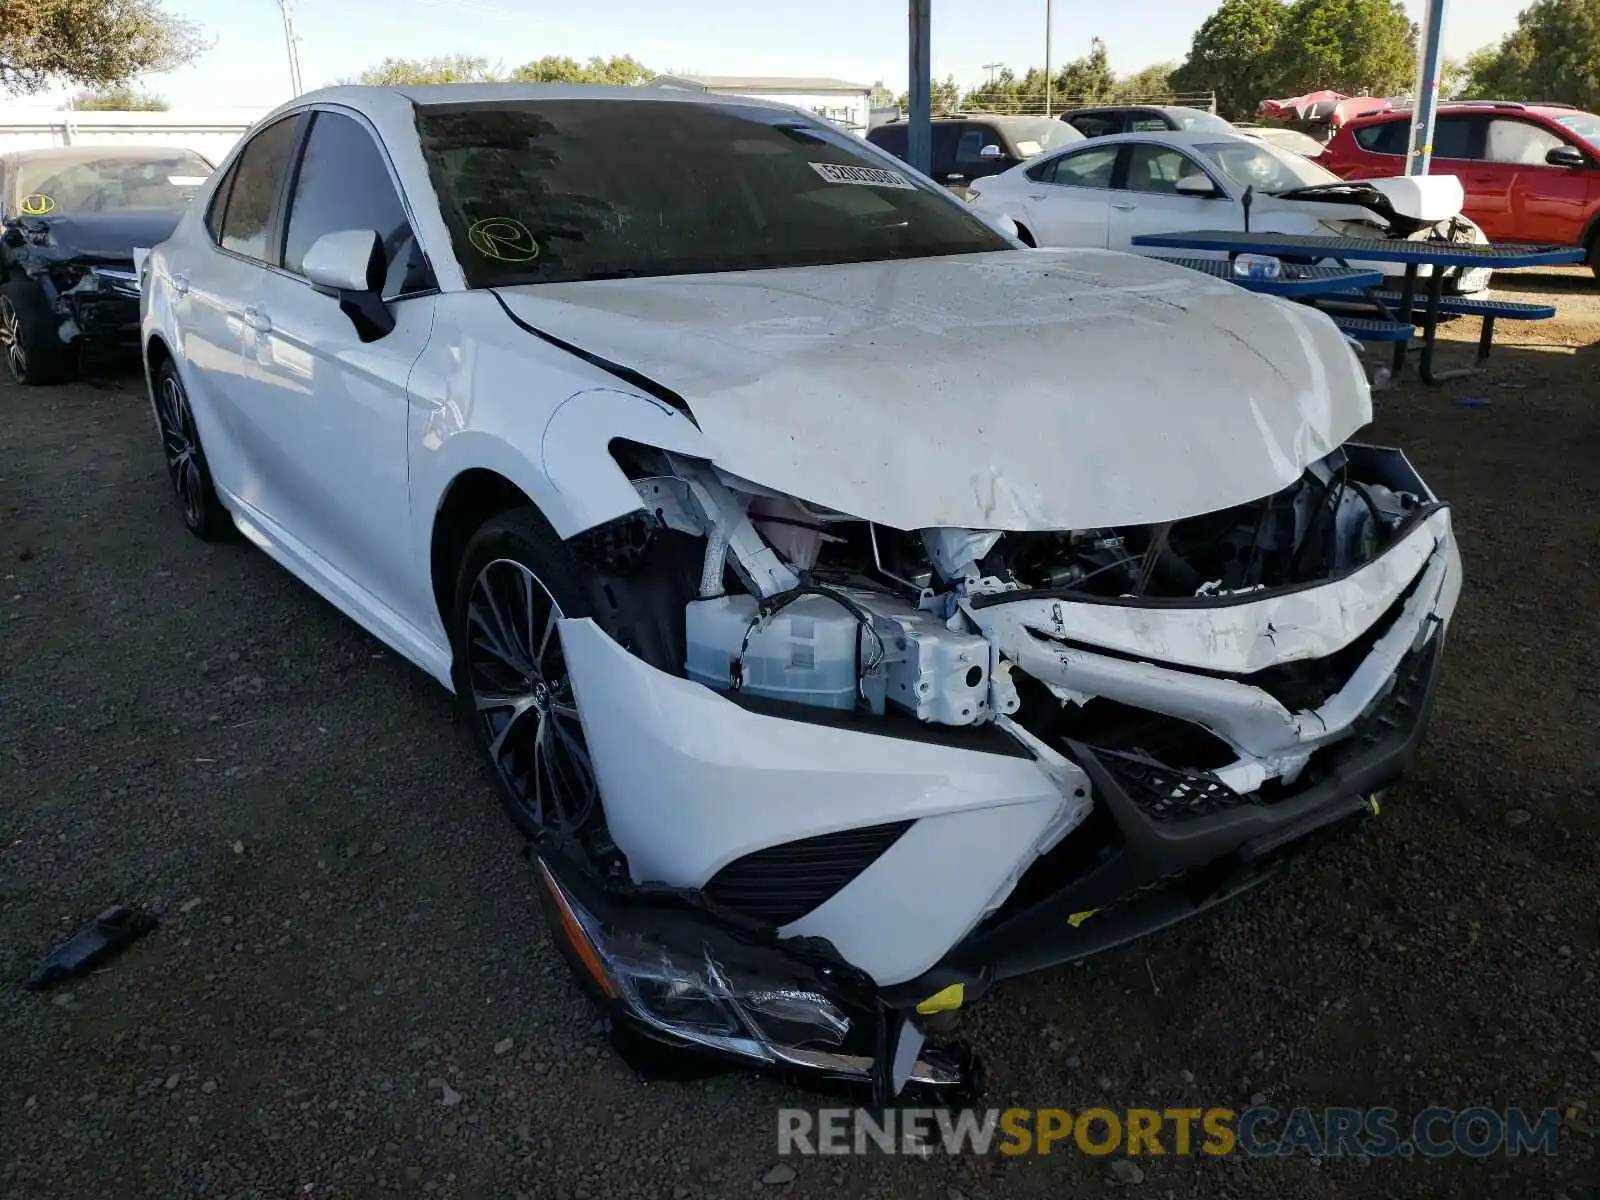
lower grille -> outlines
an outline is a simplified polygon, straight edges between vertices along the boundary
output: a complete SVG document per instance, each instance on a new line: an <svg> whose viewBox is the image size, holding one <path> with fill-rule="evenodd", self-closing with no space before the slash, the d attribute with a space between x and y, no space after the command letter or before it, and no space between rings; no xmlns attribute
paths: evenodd
<svg viewBox="0 0 1600 1200"><path fill-rule="evenodd" d="M726 864L702 889L709 898L735 911L779 926L797 920L822 904L860 875L898 840L914 822L904 821L841 831L785 843L759 850Z"/></svg>
<svg viewBox="0 0 1600 1200"><path fill-rule="evenodd" d="M1145 815L1155 822L1166 822L1205 816L1242 805L1258 802L1252 797L1239 794L1212 775L1174 769L1145 756L1096 748L1096 757Z"/></svg>

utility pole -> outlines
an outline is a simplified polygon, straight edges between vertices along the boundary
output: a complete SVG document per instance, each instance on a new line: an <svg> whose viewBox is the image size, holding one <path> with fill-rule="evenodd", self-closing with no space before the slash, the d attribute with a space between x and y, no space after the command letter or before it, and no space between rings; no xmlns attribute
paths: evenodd
<svg viewBox="0 0 1600 1200"><path fill-rule="evenodd" d="M982 64L982 69L989 71L989 85L992 86L996 83L996 71L1005 64L1002 63L991 63L987 64Z"/></svg>
<svg viewBox="0 0 1600 1200"><path fill-rule="evenodd" d="M294 32L291 0L278 0L284 31L292 94L297 97L302 93L301 77L297 51L297 40Z"/></svg>
<svg viewBox="0 0 1600 1200"><path fill-rule="evenodd" d="M1052 108L1051 49L1052 19L1052 5L1051 0L1046 0L1045 9L1045 35L1044 58L1045 92L1045 117L1051 116Z"/></svg>
<svg viewBox="0 0 1600 1200"><path fill-rule="evenodd" d="M926 174L932 170L931 92L931 0L909 0L908 9L909 21L908 160L914 168Z"/></svg>
<svg viewBox="0 0 1600 1200"><path fill-rule="evenodd" d="M1429 173L1442 66L1441 45L1447 0L1427 0L1421 38L1419 59L1414 92L1413 115L1410 132L1410 144L1406 175L1425 175Z"/></svg>

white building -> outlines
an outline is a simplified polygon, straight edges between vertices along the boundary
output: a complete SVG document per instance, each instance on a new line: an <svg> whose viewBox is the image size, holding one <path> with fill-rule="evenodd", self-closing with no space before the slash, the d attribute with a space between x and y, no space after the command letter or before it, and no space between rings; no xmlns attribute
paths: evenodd
<svg viewBox="0 0 1600 1200"><path fill-rule="evenodd" d="M0 106L0 152L85 144L133 145L188 149L216 163L268 108L222 108L198 110L139 111L80 110L21 106Z"/></svg>
<svg viewBox="0 0 1600 1200"><path fill-rule="evenodd" d="M649 86L698 91L716 94L754 97L794 106L830 120L859 134L864 134L869 125L871 86L825 77L688 75L661 75L652 80Z"/></svg>

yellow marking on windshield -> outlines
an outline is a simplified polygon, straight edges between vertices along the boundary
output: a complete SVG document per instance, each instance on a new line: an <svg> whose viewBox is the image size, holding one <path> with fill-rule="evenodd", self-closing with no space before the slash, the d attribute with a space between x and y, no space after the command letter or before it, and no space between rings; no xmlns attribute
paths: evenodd
<svg viewBox="0 0 1600 1200"><path fill-rule="evenodd" d="M541 252L539 244L530 230L519 221L511 218L495 217L476 221L467 229L470 244L484 257L503 262L529 262L538 258Z"/></svg>
<svg viewBox="0 0 1600 1200"><path fill-rule="evenodd" d="M50 196L40 193L32 193L22 199L21 210L26 215L46 215L55 209L55 202Z"/></svg>

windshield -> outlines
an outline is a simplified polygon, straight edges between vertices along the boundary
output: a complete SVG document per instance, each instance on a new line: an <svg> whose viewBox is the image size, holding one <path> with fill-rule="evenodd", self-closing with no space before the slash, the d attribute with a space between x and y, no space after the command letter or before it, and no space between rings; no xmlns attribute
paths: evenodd
<svg viewBox="0 0 1600 1200"><path fill-rule="evenodd" d="M178 150L137 155L85 149L81 156L50 153L34 161L23 160L16 165L12 190L22 214L85 213L130 209L171 209L184 207L211 174L213 169L207 161L192 152Z"/></svg>
<svg viewBox="0 0 1600 1200"><path fill-rule="evenodd" d="M1012 142L1018 156L1024 159L1033 158L1047 150L1084 140L1083 135L1069 124L1059 120L1043 118L1028 119L1013 119L1005 121L1002 127L1004 132Z"/></svg>
<svg viewBox="0 0 1600 1200"><path fill-rule="evenodd" d="M1558 115L1555 120L1582 138L1597 146L1600 146L1600 116L1585 112Z"/></svg>
<svg viewBox="0 0 1600 1200"><path fill-rule="evenodd" d="M728 271L896 259L1011 249L1011 243L946 195L905 175L896 161L854 136L788 111L736 104L565 100L424 106L416 113L421 145L457 257L470 287Z"/></svg>
<svg viewBox="0 0 1600 1200"><path fill-rule="evenodd" d="M1228 121L1212 113L1198 109L1183 107L1169 107L1164 110L1167 115L1177 122L1179 130L1195 132L1231 132L1234 128Z"/></svg>
<svg viewBox="0 0 1600 1200"><path fill-rule="evenodd" d="M1280 149L1268 143L1242 139L1235 142L1201 144L1196 148L1208 157L1230 178L1241 186L1253 186L1258 193L1274 195L1301 188L1341 182L1338 176L1303 157Z"/></svg>

